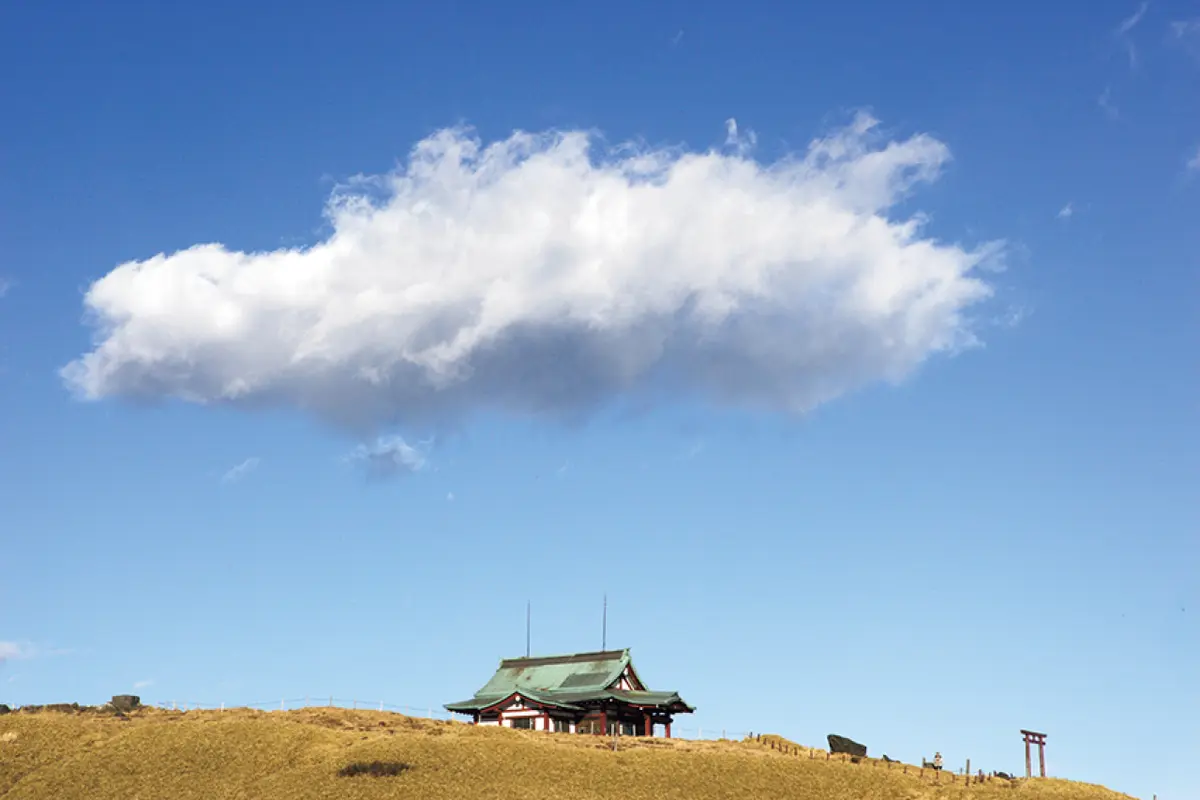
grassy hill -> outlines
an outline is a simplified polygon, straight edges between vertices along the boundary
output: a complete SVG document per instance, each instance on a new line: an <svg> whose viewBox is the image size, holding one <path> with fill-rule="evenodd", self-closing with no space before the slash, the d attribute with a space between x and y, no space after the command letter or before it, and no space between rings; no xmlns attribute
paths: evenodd
<svg viewBox="0 0 1200 800"><path fill-rule="evenodd" d="M684 798L691 800L794 798L801 800L916 800L946 798L1033 800L1115 800L1127 797L1100 787L1054 779L1009 782L998 780L964 786L962 776L921 774L918 768L867 760L857 764L839 761L775 737L759 742L698 742L679 740L621 739L614 753L611 739L507 730L409 718L394 714L331 708L268 713L246 710L176 712L145 708L123 717L97 713L22 712L0 716L0 797L4 800L174 800L236 798L263 800L306 800L313 798L437 798L504 800L511 798L615 799ZM389 763L396 775L340 775L349 765Z"/></svg>

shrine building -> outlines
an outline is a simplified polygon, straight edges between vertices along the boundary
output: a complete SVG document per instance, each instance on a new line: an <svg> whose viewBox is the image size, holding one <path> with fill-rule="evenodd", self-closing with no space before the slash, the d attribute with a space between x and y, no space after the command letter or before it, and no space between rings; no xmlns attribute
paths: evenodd
<svg viewBox="0 0 1200 800"><path fill-rule="evenodd" d="M670 739L674 714L695 712L676 692L648 690L634 669L629 649L558 656L504 659L491 679L469 700L445 705L448 711L471 716L475 724L569 733L616 734L631 736L654 736L655 725L661 725L665 736Z"/></svg>

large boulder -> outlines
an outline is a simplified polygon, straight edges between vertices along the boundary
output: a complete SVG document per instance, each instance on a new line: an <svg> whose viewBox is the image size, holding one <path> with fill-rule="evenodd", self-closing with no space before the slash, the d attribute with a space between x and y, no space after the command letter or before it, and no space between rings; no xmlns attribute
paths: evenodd
<svg viewBox="0 0 1200 800"><path fill-rule="evenodd" d="M830 752L835 753L845 753L853 756L864 757L867 755L867 747L848 738L833 734L828 734L827 739L829 744Z"/></svg>
<svg viewBox="0 0 1200 800"><path fill-rule="evenodd" d="M112 697L111 704L115 709L121 712L129 712L135 710L141 706L140 697L133 695L117 695Z"/></svg>

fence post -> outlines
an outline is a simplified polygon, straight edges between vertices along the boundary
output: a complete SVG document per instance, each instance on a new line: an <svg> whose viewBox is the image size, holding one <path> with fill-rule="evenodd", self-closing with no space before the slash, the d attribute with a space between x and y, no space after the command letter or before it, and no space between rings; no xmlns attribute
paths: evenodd
<svg viewBox="0 0 1200 800"><path fill-rule="evenodd" d="M333 699L332 694L329 699L329 707L332 707L333 705Z"/></svg>
<svg viewBox="0 0 1200 800"><path fill-rule="evenodd" d="M971 772L970 764L970 760L969 757L966 761L965 775L969 776Z"/></svg>

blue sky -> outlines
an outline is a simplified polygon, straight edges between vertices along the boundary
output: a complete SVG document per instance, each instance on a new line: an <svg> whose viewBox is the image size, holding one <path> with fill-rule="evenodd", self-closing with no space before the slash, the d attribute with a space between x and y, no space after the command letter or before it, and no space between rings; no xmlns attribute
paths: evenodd
<svg viewBox="0 0 1200 800"><path fill-rule="evenodd" d="M1020 727L1047 731L1050 772L1164 800L1195 795L1198 695L1196 304L1200 203L1200 3L949 4L860 1L819 8L763 3L432 5L418 12L383 3L15 4L0 10L0 108L0 590L0 702L98 701L136 687L145 699L233 704L328 693L433 708L473 693L501 657L523 652L525 603L533 602L533 650L545 654L598 648L602 596L609 595L609 644L631 647L643 677L700 707L681 727L776 732L816 745L833 731L910 761L940 749L949 764L1020 770ZM1153 731L1155 758L1131 757Z"/></svg>

